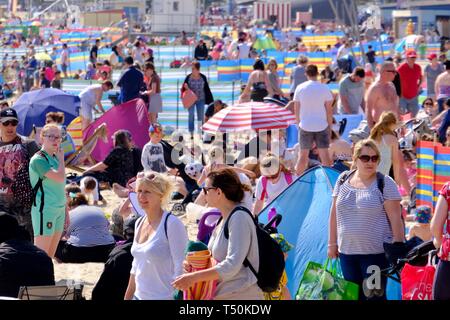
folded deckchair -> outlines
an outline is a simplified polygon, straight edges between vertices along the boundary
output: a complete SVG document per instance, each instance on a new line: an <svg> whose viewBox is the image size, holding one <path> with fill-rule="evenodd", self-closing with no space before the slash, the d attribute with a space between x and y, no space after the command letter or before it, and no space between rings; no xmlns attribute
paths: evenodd
<svg viewBox="0 0 450 320"><path fill-rule="evenodd" d="M84 298L82 296L83 286L82 284L75 286L70 286L66 284L60 284L62 285L46 286L28 286L20 287L18 297L18 299L23 300L81 300Z"/></svg>
<svg viewBox="0 0 450 320"><path fill-rule="evenodd" d="M95 147L99 138L106 139L107 133L107 127L105 123L96 128L92 135L83 141L83 145L70 156L66 159L65 163L66 167L81 172L85 170L78 166L83 163L87 158L91 163L95 163L91 156L91 153Z"/></svg>

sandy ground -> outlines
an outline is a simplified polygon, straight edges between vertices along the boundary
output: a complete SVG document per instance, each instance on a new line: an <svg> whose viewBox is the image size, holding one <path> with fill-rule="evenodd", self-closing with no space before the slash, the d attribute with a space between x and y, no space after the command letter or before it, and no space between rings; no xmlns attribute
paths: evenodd
<svg viewBox="0 0 450 320"><path fill-rule="evenodd" d="M92 291L103 270L104 264L102 263L69 264L61 264L54 262L55 276L55 280L56 282L64 280L73 281L81 281L84 285L83 295L86 299L90 299ZM107 201L108 205L102 208L106 215L110 216L115 208L120 205L122 199L118 197L110 190L102 190L102 195ZM196 239L197 231L197 223L189 222L186 215L183 214L178 216L185 224L187 228L189 239L194 240Z"/></svg>

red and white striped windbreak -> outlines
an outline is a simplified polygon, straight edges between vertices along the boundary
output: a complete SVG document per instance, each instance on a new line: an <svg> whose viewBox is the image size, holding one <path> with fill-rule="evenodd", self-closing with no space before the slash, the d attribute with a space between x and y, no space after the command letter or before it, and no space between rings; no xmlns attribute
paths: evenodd
<svg viewBox="0 0 450 320"><path fill-rule="evenodd" d="M203 130L210 133L223 132L237 132L249 130L272 129L285 129L291 124L295 124L295 116L291 111L275 104L271 104L259 102L249 102L247 103L237 104L226 108L218 112L203 125Z"/></svg>

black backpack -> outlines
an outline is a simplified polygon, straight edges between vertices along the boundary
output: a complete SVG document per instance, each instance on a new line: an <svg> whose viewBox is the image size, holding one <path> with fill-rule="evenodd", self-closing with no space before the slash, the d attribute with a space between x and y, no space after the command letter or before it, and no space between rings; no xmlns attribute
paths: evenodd
<svg viewBox="0 0 450 320"><path fill-rule="evenodd" d="M225 223L224 230L224 235L227 240L229 236L228 222L232 215L237 211L241 210L247 212L255 223L258 242L259 254L259 273L255 270L246 257L243 263L244 267L249 267L258 280L257 285L265 292L272 292L278 289L283 272L285 268L285 264L284 255L280 246L277 241L272 238L267 230L269 227L264 227L259 224L257 220L247 208L238 205L230 214ZM271 226L273 222L273 219L266 225ZM275 218L282 218L278 214Z"/></svg>

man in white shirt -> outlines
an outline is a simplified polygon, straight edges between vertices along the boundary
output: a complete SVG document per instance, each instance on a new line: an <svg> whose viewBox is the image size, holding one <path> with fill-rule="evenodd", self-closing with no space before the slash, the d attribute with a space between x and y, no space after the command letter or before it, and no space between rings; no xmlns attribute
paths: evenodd
<svg viewBox="0 0 450 320"><path fill-rule="evenodd" d="M240 39L238 43L237 49L238 51L238 59L247 59L249 58L250 48L249 44L243 39Z"/></svg>
<svg viewBox="0 0 450 320"><path fill-rule="evenodd" d="M308 65L306 68L306 73L308 80L297 87L294 94L294 104L296 119L299 124L299 135L300 149L299 158L296 165L296 174L300 176L307 168L309 160L309 152L313 147L314 141L317 146L320 158L323 165L330 166L331 162L328 151L330 141L333 109L332 111L333 96L328 87L318 81L318 69L316 65Z"/></svg>

